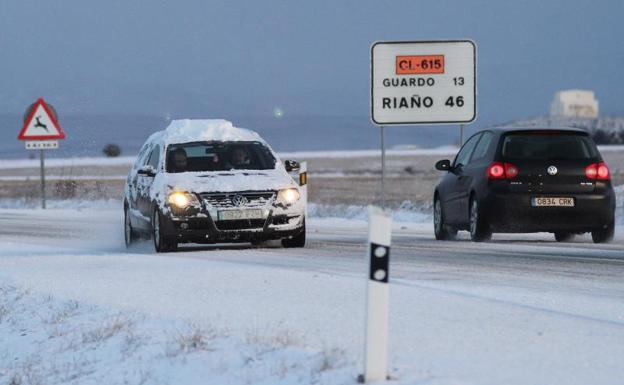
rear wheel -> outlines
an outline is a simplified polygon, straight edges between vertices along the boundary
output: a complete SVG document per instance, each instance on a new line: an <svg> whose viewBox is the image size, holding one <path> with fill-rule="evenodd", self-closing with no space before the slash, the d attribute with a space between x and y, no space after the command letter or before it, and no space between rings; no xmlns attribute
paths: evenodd
<svg viewBox="0 0 624 385"><path fill-rule="evenodd" d="M478 202L476 198L472 197L470 201L470 232L471 240L475 242L481 242L486 241L491 239L492 233L489 225L483 216L482 211Z"/></svg>
<svg viewBox="0 0 624 385"><path fill-rule="evenodd" d="M177 241L167 238L162 230L162 216L159 210L155 209L153 213L152 220L152 238L154 243L154 247L156 252L162 252L175 251L177 248Z"/></svg>
<svg viewBox="0 0 624 385"><path fill-rule="evenodd" d="M567 242L572 241L575 235L572 233L564 232L556 232L555 231L554 236L557 242Z"/></svg>
<svg viewBox="0 0 624 385"><path fill-rule="evenodd" d="M282 246L286 248L302 248L305 246L306 240L306 233L305 220L303 226L303 227L301 232L297 235L291 238L285 238L281 240Z"/></svg>
<svg viewBox="0 0 624 385"><path fill-rule="evenodd" d="M615 225L613 218L609 224L605 227L595 230L591 232L592 238L594 243L604 243L609 242L613 239L614 235Z"/></svg>
<svg viewBox="0 0 624 385"><path fill-rule="evenodd" d="M128 211L128 209L126 205L124 205L124 238L126 247L128 247L134 242L137 240L138 236L133 228L132 228L130 219L130 215Z"/></svg>
<svg viewBox="0 0 624 385"><path fill-rule="evenodd" d="M445 224L444 217L443 209L440 201L437 196L434 200L434 232L436 240L452 240L456 238L457 233L457 229Z"/></svg>

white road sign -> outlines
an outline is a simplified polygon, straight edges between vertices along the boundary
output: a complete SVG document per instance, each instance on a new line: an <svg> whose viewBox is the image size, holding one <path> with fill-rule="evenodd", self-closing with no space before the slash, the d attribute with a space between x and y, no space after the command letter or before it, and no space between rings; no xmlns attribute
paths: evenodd
<svg viewBox="0 0 624 385"><path fill-rule="evenodd" d="M471 40L454 40L450 41L384 42L376 42L371 49L371 118L374 123L380 125L398 125L444 123L469 123L476 119L476 45Z"/></svg>
<svg viewBox="0 0 624 385"><path fill-rule="evenodd" d="M34 141L25 141L25 148L28 150L32 150L53 149L58 149L59 145L57 140L56 140Z"/></svg>

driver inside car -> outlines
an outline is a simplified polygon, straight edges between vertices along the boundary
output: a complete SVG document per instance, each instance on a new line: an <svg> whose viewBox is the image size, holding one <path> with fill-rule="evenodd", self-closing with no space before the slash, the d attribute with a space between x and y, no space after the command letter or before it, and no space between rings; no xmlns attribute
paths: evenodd
<svg viewBox="0 0 624 385"><path fill-rule="evenodd" d="M176 171L177 172L182 172L186 171L188 163L187 153L186 152L183 148L177 148L173 153L172 161L173 163L173 167Z"/></svg>
<svg viewBox="0 0 624 385"><path fill-rule="evenodd" d="M250 160L249 155L245 149L241 147L233 147L230 153L229 160L232 168L237 169L243 168L251 164Z"/></svg>

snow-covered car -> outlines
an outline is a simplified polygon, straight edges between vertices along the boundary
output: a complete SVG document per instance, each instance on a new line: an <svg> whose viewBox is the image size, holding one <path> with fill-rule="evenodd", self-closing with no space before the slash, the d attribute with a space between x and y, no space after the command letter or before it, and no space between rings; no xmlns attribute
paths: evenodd
<svg viewBox="0 0 624 385"><path fill-rule="evenodd" d="M306 202L298 185L288 173L299 168L297 161L281 161L267 143L254 131L235 127L227 120L174 120L166 129L151 135L142 147L126 181L124 204L124 231L126 244L130 245L138 237L151 235L157 252L176 250L178 243L210 243L243 242L260 243L267 240L280 239L284 247L304 247L306 238L305 221Z"/></svg>

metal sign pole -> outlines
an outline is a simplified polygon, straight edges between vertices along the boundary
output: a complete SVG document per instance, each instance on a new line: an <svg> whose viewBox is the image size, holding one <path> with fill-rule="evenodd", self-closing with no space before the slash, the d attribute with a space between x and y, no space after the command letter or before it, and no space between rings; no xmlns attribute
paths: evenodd
<svg viewBox="0 0 624 385"><path fill-rule="evenodd" d="M381 174L381 206L384 210L386 206L385 203L385 150L385 130L384 125L380 126L381 130L381 169L382 167Z"/></svg>
<svg viewBox="0 0 624 385"><path fill-rule="evenodd" d="M40 152L40 159L41 185L41 201L42 209L46 209L46 205L45 184L45 158L44 154L45 150L41 149Z"/></svg>
<svg viewBox="0 0 624 385"><path fill-rule="evenodd" d="M462 124L460 124L460 136L459 145L460 147L463 146L464 130L464 125Z"/></svg>

